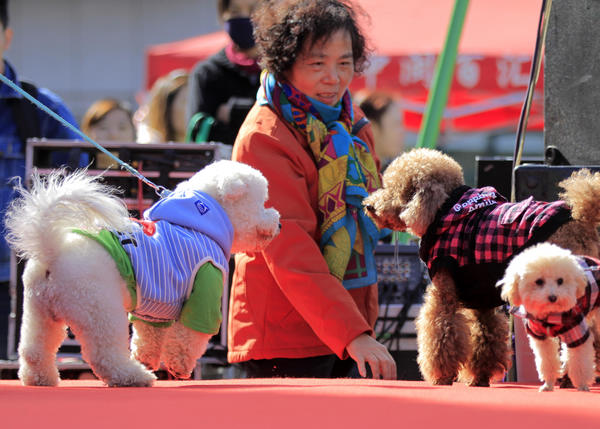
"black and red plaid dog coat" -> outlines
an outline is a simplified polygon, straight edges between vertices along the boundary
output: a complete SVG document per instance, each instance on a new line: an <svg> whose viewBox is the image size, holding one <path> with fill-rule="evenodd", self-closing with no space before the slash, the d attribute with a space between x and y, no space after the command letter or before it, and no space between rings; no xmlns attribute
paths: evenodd
<svg viewBox="0 0 600 429"><path fill-rule="evenodd" d="M570 210L564 201L548 202L535 201L532 197L517 203L510 203L491 186L478 189L462 186L453 191L438 212L435 219L421 240L420 249L420 257L426 263L432 280L439 268L447 268L455 280L459 300L468 308L479 309L488 309L504 304L500 297L500 291L495 286L497 281L502 277L510 259L526 247L545 241L562 225L571 220Z"/></svg>

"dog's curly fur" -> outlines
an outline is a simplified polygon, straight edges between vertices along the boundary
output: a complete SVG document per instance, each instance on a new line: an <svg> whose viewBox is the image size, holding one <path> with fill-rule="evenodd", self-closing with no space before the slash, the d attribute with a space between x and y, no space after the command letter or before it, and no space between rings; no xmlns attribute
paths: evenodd
<svg viewBox="0 0 600 429"><path fill-rule="evenodd" d="M418 361L423 377L434 384L451 384L458 377L472 385L487 386L493 380L503 375L510 365L509 325L506 316L498 309L479 311L464 308L458 298L454 281L447 269L438 271L427 288L424 303L416 322L418 349ZM455 160L439 151L431 149L414 149L396 158L385 171L383 178L383 187L364 200L365 209L378 225L398 231L407 231L419 237L424 235L441 207L452 191L465 183L462 168ZM549 240L578 254L599 256L600 244L597 227L600 222L600 173L592 174L587 170L580 170L559 184L566 191L560 195L572 210L572 220L556 230Z"/></svg>
<svg viewBox="0 0 600 429"><path fill-rule="evenodd" d="M584 295L587 282L586 275L575 257L570 251L549 243L542 243L526 249L514 258L507 267L502 283L502 298L515 307L522 306L527 313L539 320L544 320L552 313L562 313L574 308L579 298ZM580 345L570 348L563 345L563 366L559 357L559 342L557 337L539 339L529 335L530 346L534 352L537 371L540 379L544 384L540 387L540 391L552 391L555 383L564 369L578 390L587 391L594 380L596 355L594 347L596 340L595 334L598 330L600 319L600 308L596 307L586 315L587 325L591 328L589 337Z"/></svg>
<svg viewBox="0 0 600 429"><path fill-rule="evenodd" d="M131 308L131 297L113 259L97 241L71 231L75 228L96 232L103 229L128 233L134 224L123 201L115 193L115 188L102 183L97 176L89 176L84 169L65 176L65 171L56 170L43 179L35 173L30 191L18 185L19 197L12 202L6 215L7 240L19 256L28 259L23 276L24 290L24 306L19 349L19 377L25 385L56 385L60 380L55 361L57 350L65 337L66 327L70 327L81 344L82 354L98 378L110 386L150 386L156 378L151 371L158 369L161 359L170 373L181 378L189 377L199 357L204 353L211 335L193 330L176 321L168 328L155 327L140 320L134 322L130 353L128 321L126 308ZM243 251L260 251L279 233L279 215L275 209L263 207L267 197L267 181L259 171L247 165L232 161L219 161L205 167L188 180L179 184L175 191L191 189L203 192L215 199L224 210L233 226L232 253Z"/></svg>

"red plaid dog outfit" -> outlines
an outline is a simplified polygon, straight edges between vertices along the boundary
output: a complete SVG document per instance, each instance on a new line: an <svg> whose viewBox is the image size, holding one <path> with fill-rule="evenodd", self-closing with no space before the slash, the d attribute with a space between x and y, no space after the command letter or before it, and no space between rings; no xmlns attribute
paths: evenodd
<svg viewBox="0 0 600 429"><path fill-rule="evenodd" d="M526 312L523 306L511 308L510 312L515 315L526 319L526 327L527 333L535 338L543 340L550 336L554 337L558 336L569 348L576 347L584 343L588 338L590 334L589 328L586 322L585 317L590 311L600 306L600 292L598 284L600 277L600 261L590 257L577 257L579 263L583 268L588 280L584 295L578 299L575 307L566 312L550 314L546 319L538 319Z"/></svg>
<svg viewBox="0 0 600 429"><path fill-rule="evenodd" d="M459 298L466 307L477 309L492 308L503 304L495 284L502 276L511 257L527 247L546 240L562 225L571 219L570 210L563 200L549 203L536 201L531 197L518 203L510 203L492 187L476 188L461 186L452 192L450 196L437 213L436 218L422 238L420 248L420 257L427 265L431 279L442 266L449 270L455 281Z"/></svg>

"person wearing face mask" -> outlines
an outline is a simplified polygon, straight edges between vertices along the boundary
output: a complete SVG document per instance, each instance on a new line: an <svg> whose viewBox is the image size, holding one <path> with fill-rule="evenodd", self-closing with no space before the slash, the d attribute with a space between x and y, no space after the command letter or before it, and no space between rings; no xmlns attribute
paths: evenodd
<svg viewBox="0 0 600 429"><path fill-rule="evenodd" d="M348 0L263 0L253 15L261 61L265 67L256 101L239 131L231 158L259 169L269 182L269 204L281 213L281 232L263 251L237 254L230 298L228 326L228 360L242 367L248 377L298 377L339 378L368 375L369 368L373 378L396 379L396 363L386 348L372 336L378 313L377 272L374 259L374 246L383 234L365 214L361 204L363 198L382 185L371 125L362 126L364 114L353 103L348 87L355 73L363 70L367 57L365 39L357 23L357 11Z"/></svg>
<svg viewBox="0 0 600 429"><path fill-rule="evenodd" d="M218 16L231 40L226 47L207 59L196 64L189 77L189 89L186 115L188 123L199 112L213 118L214 122L207 140L233 145L238 130L255 100L256 92L259 86L259 77L260 69L257 63L257 52L253 36L253 25L249 17L260 0L217 0Z"/></svg>

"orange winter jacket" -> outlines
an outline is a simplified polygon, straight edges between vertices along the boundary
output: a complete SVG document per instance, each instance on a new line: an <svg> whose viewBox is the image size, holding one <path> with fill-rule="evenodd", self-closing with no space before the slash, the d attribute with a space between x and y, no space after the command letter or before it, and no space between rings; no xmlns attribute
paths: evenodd
<svg viewBox="0 0 600 429"><path fill-rule="evenodd" d="M269 181L269 200L266 206L272 206L280 212L282 229L280 233L263 252L238 254L231 288L228 329L228 360L233 363L252 359L297 358L316 356L334 353L341 358L347 358L345 347L361 333L372 334L378 311L377 285L348 290L330 273L319 246L319 227L317 221L318 174L314 158L304 136L276 114L270 107L254 104L239 132L233 150L233 159L250 165L260 170ZM372 128L368 123L358 134L374 154ZM355 106L355 122L365 115Z"/></svg>

